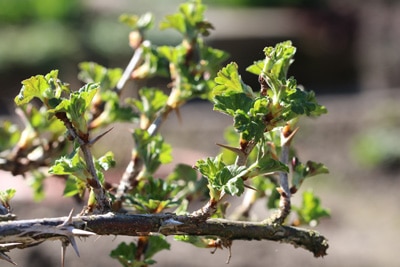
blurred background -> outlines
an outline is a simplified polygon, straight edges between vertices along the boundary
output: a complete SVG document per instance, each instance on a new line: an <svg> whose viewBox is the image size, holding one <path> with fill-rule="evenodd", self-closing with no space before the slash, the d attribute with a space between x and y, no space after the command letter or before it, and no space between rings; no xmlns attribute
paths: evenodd
<svg viewBox="0 0 400 267"><path fill-rule="evenodd" d="M298 49L290 73L307 89L315 91L320 102L328 108L329 114L315 120L304 119L295 141L302 159L323 162L330 168L330 174L310 179L303 186L304 191L312 187L325 206L331 210L331 218L322 220L316 229L329 239L330 245L327 258L316 259L308 252L287 245L264 241L234 242L230 266L365 266L400 266L398 238L400 234L400 182L399 178L400 162L400 91L400 1L380 0L203 0L208 6L206 17L216 28L206 40L211 46L228 51L231 56L230 61L238 62L244 82L258 89L257 77L245 73L245 68L256 60L263 58L263 48L290 39ZM77 64L82 61L94 61L106 66L125 68L132 54L128 41L129 28L117 21L121 13L142 14L150 10L159 21L164 15L174 13L182 1L172 0L101 0L0 0L0 119L13 119L13 99L20 89L22 80L37 74L45 74L54 69L59 69L61 79L70 83L73 88L80 88ZM213 144L223 142L223 129L232 123L229 118L213 112L210 103L192 102L181 109L183 124L173 115L162 130L168 142L175 146L175 161L193 164L197 159L218 153L218 148ZM72 207L81 210L72 200L62 198L63 185L51 180L47 183L48 198L41 203L32 203L32 193L25 179L0 172L0 189L17 188L13 211L21 218L65 216ZM212 256L208 250L202 250L171 240L173 251L160 253L156 258L160 266L225 266L228 250L218 251ZM122 240L130 242L130 238L101 237L80 242L81 259L68 249L66 266L119 266L107 255ZM21 266L59 266L61 244L48 242L37 247L21 251L11 251L10 256ZM156 44L175 44L180 40L174 32L153 30L148 37ZM130 155L130 147L113 145L119 148L118 154L125 159ZM130 142L130 134L121 126L121 139ZM263 204L259 204L254 212L262 217ZM299 201L300 194L296 194L293 201ZM6 262L0 262L0 266L6 266Z"/></svg>

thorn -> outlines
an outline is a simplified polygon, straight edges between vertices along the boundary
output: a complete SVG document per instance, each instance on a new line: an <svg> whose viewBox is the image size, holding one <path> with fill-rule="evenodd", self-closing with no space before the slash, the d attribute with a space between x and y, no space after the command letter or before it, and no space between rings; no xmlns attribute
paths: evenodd
<svg viewBox="0 0 400 267"><path fill-rule="evenodd" d="M112 130L113 130L113 127L111 127L111 128L102 133L93 139L89 141L89 145L93 145L94 144L100 139Z"/></svg>
<svg viewBox="0 0 400 267"><path fill-rule="evenodd" d="M78 257L80 257L80 255L76 242L74 237L72 236L73 237L69 237L69 241L71 245L74 249L74 250Z"/></svg>
<svg viewBox="0 0 400 267"><path fill-rule="evenodd" d="M62 253L61 256L61 266L64 267L65 265L65 259L66 249L68 245L68 242L66 241L60 241L62 242L61 253Z"/></svg>
<svg viewBox="0 0 400 267"><path fill-rule="evenodd" d="M245 187L252 190L256 191L260 191L254 187L250 186L251 185L244 184L244 188Z"/></svg>
<svg viewBox="0 0 400 267"><path fill-rule="evenodd" d="M289 144L290 144L290 143L294 137L297 132L298 132L299 128L298 126L297 128L292 131L288 137L284 137L283 135L282 146Z"/></svg>
<svg viewBox="0 0 400 267"><path fill-rule="evenodd" d="M183 122L181 114L179 108L175 108L174 110L177 116L179 123L182 124Z"/></svg>
<svg viewBox="0 0 400 267"><path fill-rule="evenodd" d="M61 224L57 226L57 228L61 228L72 224L72 214L74 209L71 209L71 210L66 220Z"/></svg>
<svg viewBox="0 0 400 267"><path fill-rule="evenodd" d="M13 246L16 246L24 243L6 243L4 244L0 244L0 247L5 248Z"/></svg>
<svg viewBox="0 0 400 267"><path fill-rule="evenodd" d="M174 218L170 218L161 222L161 225L159 229L159 232L164 229L175 229L175 227L176 227L183 224L182 222L172 219Z"/></svg>
<svg viewBox="0 0 400 267"><path fill-rule="evenodd" d="M8 255L3 252L0 252L0 259L4 260L14 265L17 265Z"/></svg>
<svg viewBox="0 0 400 267"><path fill-rule="evenodd" d="M238 155L241 156L245 156L245 153L240 149L242 148L233 147L228 145L220 144L217 143L216 145L226 149L233 152Z"/></svg>
<svg viewBox="0 0 400 267"><path fill-rule="evenodd" d="M57 228L62 230L63 231L63 235L67 238L67 241L62 241L62 262L64 262L66 248L70 243L78 257L80 257L80 254L75 240L75 236L87 236L96 235L95 233L75 228L73 225L72 215L73 213L73 209L72 209L69 214L66 220L61 224L57 226Z"/></svg>
<svg viewBox="0 0 400 267"><path fill-rule="evenodd" d="M230 260L232 256L231 245L228 246L228 250L229 252L228 257L226 261L226 264L229 264L230 262Z"/></svg>

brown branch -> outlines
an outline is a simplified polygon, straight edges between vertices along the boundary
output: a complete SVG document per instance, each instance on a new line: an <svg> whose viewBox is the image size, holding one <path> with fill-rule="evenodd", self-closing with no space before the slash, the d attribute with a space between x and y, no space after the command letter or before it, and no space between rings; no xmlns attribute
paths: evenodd
<svg viewBox="0 0 400 267"><path fill-rule="evenodd" d="M290 244L296 247L301 247L313 253L314 257L321 257L327 255L328 244L327 239L315 231L274 224L268 224L264 222L249 222L231 221L220 219L213 219L201 222L190 216L180 216L173 214L154 214L132 215L107 213L109 214L75 217L71 218L65 217L43 219L12 221L0 223L0 245L0 251L7 251L14 248L24 248L37 245L44 241L57 239L64 240L69 237L60 231L60 226L67 226L66 222L69 221L68 227L68 233L75 232L77 237L81 233L84 235L92 232L98 235L147 236L153 233L157 233L165 235L181 235L212 236L226 240L267 240L280 242Z"/></svg>

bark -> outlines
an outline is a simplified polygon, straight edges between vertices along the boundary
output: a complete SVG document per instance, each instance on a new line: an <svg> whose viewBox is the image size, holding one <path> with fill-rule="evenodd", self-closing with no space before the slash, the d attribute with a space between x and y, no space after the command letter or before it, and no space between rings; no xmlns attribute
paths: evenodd
<svg viewBox="0 0 400 267"><path fill-rule="evenodd" d="M58 239L65 243L67 241L74 243L74 237L95 235L111 235L144 236L156 233L167 235L181 235L212 236L227 240L268 240L291 244L296 247L301 247L313 253L314 257L321 257L327 255L328 244L327 239L315 231L264 222L251 222L231 221L220 219L212 219L205 221L200 221L191 216L180 216L173 214L152 214L134 215L107 213L108 214L73 217L64 217L41 219L0 222L0 254L14 248L24 248L37 245L45 241Z"/></svg>

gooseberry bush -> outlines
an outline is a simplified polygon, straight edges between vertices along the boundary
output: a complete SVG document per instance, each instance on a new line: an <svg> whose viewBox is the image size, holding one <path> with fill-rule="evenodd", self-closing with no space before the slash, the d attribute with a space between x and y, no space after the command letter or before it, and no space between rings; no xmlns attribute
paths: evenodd
<svg viewBox="0 0 400 267"><path fill-rule="evenodd" d="M146 32L154 26L153 14L148 13L140 16L124 14L119 19L131 28L129 43L134 51L131 61L125 69L111 69L92 62L84 62L79 65L79 78L84 85L76 91L58 78L58 70L53 70L45 75L37 75L23 81L20 93L15 97L16 111L24 123L21 129L7 121L3 122L0 134L0 168L15 175L31 176L33 180L32 186L36 200L42 199L45 193L43 183L46 178L56 176L65 179L64 197L75 197L86 201L80 213L74 216L72 211L68 217L25 220L17 220L11 209L11 199L16 192L12 189L1 192L0 258L14 264L7 252L13 249L34 246L44 241L58 239L65 250L70 244L79 256L75 238L96 235L117 235L134 236L131 243L120 243L109 255L125 266L147 266L155 263L153 255L170 247L166 236L173 235L176 240L190 243L198 247L211 249L230 248L235 240L267 240L283 242L309 250L316 258L326 255L328 244L325 237L312 230L299 227L303 225L314 225L329 214L312 191L303 191L301 206L291 205L291 199L299 190L306 178L329 172L322 163L300 160L293 145L293 140L299 129L297 125L301 117L317 117L327 112L324 106L318 104L314 92L302 89L294 78L287 75L296 51L290 40L264 49L265 57L247 68L259 82L259 88L252 88L242 80L236 62L225 64L228 56L226 52L207 46L202 37L209 35L214 26L204 18L205 6L198 0L183 3L175 14L167 16L160 24L160 30L172 29L178 31L183 38L177 46L155 45L146 38ZM226 144L218 144L221 148L221 154L198 160L193 166L178 163L174 170L165 177L158 177L155 172L164 164L171 162L171 147L159 132L171 112L179 113L180 108L193 98L212 102L216 111L231 117L234 124L226 131ZM130 160L117 185L109 183L104 172L115 166L113 150L97 157L91 150L103 136L113 134L112 127L117 121L131 124L134 143ZM123 90L131 90L126 85L128 80L145 81L159 77L169 80L164 88L140 87L136 98L121 99ZM252 221L252 208L257 201L264 201L270 216L260 221ZM244 201L236 207L227 208L227 201L244 195ZM190 210L190 203L202 201L207 200L199 210Z"/></svg>

